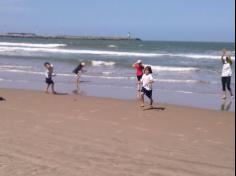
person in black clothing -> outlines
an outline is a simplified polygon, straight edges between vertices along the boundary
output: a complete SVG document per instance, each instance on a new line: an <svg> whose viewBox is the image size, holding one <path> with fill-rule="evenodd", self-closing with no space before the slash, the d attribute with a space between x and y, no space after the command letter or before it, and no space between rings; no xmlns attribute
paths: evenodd
<svg viewBox="0 0 236 176"><path fill-rule="evenodd" d="M83 69L85 65L84 61L83 63L82 61L73 71L74 74L76 74L76 78L77 90L79 87L81 74L86 71L84 70Z"/></svg>

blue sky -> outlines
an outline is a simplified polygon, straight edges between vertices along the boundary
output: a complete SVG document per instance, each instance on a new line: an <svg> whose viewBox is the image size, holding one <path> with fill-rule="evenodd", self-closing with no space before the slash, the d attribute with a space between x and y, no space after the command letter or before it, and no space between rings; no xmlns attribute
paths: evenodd
<svg viewBox="0 0 236 176"><path fill-rule="evenodd" d="M50 35L64 34L77 35L107 35L126 36L129 31L133 36L141 38L145 40L161 40L184 41L234 41L235 35L235 0L0 0L0 32L31 32Z"/></svg>

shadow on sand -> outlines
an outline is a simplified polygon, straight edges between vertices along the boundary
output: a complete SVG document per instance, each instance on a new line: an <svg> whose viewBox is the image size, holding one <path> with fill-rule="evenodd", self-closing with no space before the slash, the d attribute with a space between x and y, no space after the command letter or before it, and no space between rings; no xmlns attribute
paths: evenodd
<svg viewBox="0 0 236 176"><path fill-rule="evenodd" d="M62 95L60 96L66 95L70 95L67 93L56 92L54 95Z"/></svg>
<svg viewBox="0 0 236 176"><path fill-rule="evenodd" d="M228 102L225 100L223 100L221 104L221 111L230 111L232 105L232 101L228 101Z"/></svg>
<svg viewBox="0 0 236 176"><path fill-rule="evenodd" d="M163 111L167 109L164 107L149 107L151 108L146 108L142 110L144 111L148 111L152 110L157 111Z"/></svg>
<svg viewBox="0 0 236 176"><path fill-rule="evenodd" d="M0 97L0 101L5 101L7 100L2 97Z"/></svg>

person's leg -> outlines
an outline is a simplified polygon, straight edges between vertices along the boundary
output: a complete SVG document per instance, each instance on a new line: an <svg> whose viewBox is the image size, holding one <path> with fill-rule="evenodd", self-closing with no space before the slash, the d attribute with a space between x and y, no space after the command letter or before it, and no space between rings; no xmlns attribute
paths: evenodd
<svg viewBox="0 0 236 176"><path fill-rule="evenodd" d="M53 94L56 94L56 92L54 88L54 81L51 85L51 89Z"/></svg>
<svg viewBox="0 0 236 176"><path fill-rule="evenodd" d="M50 86L50 84L47 84L45 91L45 93L49 93L48 90Z"/></svg>
<svg viewBox="0 0 236 176"><path fill-rule="evenodd" d="M146 95L147 95L147 96L150 100L150 106L151 108L153 104L152 91L151 89L150 91L148 91Z"/></svg>
<svg viewBox="0 0 236 176"><path fill-rule="evenodd" d="M141 86L142 88L141 83L139 80L137 83L137 97L140 98L141 96Z"/></svg>
<svg viewBox="0 0 236 176"><path fill-rule="evenodd" d="M141 99L141 105L139 106L144 107L144 101L145 89L143 87L140 93Z"/></svg>
<svg viewBox="0 0 236 176"><path fill-rule="evenodd" d="M79 89L80 81L80 76L78 72L76 81L77 89Z"/></svg>
<svg viewBox="0 0 236 176"><path fill-rule="evenodd" d="M222 77L222 86L223 94L222 99L226 99L226 79L227 81L226 77Z"/></svg>
<svg viewBox="0 0 236 176"><path fill-rule="evenodd" d="M233 96L232 90L231 87L231 77L227 77L227 88L230 93L231 96Z"/></svg>

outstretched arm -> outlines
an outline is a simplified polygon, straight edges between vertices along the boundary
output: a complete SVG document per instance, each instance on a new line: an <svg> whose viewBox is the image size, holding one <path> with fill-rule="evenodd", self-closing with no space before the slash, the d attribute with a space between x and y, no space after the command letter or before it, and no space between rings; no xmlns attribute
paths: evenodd
<svg viewBox="0 0 236 176"><path fill-rule="evenodd" d="M221 60L224 65L225 60L224 62L224 58L226 55L226 50L224 48L223 53L221 57Z"/></svg>
<svg viewBox="0 0 236 176"><path fill-rule="evenodd" d="M134 68L136 68L137 64L138 63L135 63L131 66Z"/></svg>

